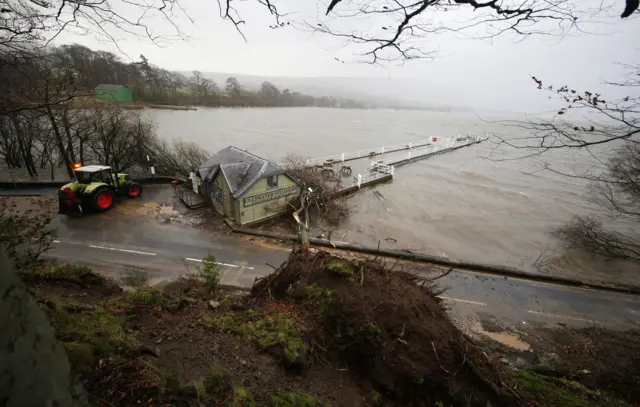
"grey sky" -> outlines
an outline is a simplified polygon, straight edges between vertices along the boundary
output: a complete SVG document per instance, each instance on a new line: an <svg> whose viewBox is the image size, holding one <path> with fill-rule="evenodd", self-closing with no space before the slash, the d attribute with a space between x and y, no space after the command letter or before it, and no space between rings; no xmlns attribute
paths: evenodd
<svg viewBox="0 0 640 407"><path fill-rule="evenodd" d="M536 91L530 78L533 74L549 83L570 85L579 88L599 89L603 79L616 79L622 70L615 62L633 63L640 60L635 42L640 33L640 26L636 20L611 20L609 25L587 26L590 30L605 34L595 35L585 34L562 38L537 36L515 43L520 38L508 35L489 41L464 39L459 36L438 34L429 37L424 43L425 49L439 49L438 57L432 61L413 61L400 66L392 64L377 66L354 62L353 54L359 50L353 46L341 47L342 43L335 38L291 28L272 30L273 19L262 7L251 2L242 2L243 31L249 42L245 43L232 24L219 18L218 4L213 0L182 0L181 4L193 22L182 15L175 20L188 37L189 41L173 41L161 47L131 36L121 36L117 47L136 61L142 53L153 63L166 69L182 71L229 72L266 76L325 77L374 77L387 88L398 84L400 95L406 94L406 100L439 101L443 103L527 111L544 108L546 97ZM294 12L291 18L299 20L315 16L318 5L314 0L281 1L281 10ZM57 43L79 43L90 47L118 52L115 45L106 41L98 41L92 36L67 33L57 39ZM157 17L150 17L145 22L159 33L170 29L167 22ZM335 56L348 62L336 62ZM614 1L621 9L622 0ZM407 86L414 81L420 86Z"/></svg>

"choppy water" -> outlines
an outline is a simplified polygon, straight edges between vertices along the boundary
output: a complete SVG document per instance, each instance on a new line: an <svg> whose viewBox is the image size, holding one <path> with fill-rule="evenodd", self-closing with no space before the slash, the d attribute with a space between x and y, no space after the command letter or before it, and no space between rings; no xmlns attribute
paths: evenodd
<svg viewBox="0 0 640 407"><path fill-rule="evenodd" d="M579 179L563 177L548 171L540 171L545 162L563 171L584 171L594 164L585 151L554 151L539 157L520 160L510 160L523 152L507 148L496 149L494 144L486 142L398 168L393 182L376 188L385 199L375 196L371 190L365 190L349 200L352 211L349 221L332 235L334 239L381 246L403 248L460 259L511 265L534 271L532 264L544 250L557 244L548 232L575 215L598 214L598 209L587 198L586 182ZM349 110L309 108L277 109L200 109L196 111L151 111L158 134L165 138L181 138L199 143L213 152L232 144L277 162L289 153L315 157L385 145L390 145L438 136L442 137L469 132L476 135L493 132L509 137L526 135L521 129L504 127L492 121L511 118L485 115L480 118L474 114L380 110ZM570 268L599 268L602 273L618 273L630 265L575 255L564 260L564 266ZM616 222L615 227L622 230L631 229L632 225Z"/></svg>

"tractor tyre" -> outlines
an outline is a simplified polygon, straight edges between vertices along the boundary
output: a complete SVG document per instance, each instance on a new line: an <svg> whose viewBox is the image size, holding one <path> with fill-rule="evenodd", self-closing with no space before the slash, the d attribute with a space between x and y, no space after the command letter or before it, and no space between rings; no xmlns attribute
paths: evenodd
<svg viewBox="0 0 640 407"><path fill-rule="evenodd" d="M142 194L143 190L142 186L139 184L134 182L130 182L124 187L126 188L125 192L127 197L130 198L134 198L138 197Z"/></svg>
<svg viewBox="0 0 640 407"><path fill-rule="evenodd" d="M90 200L91 205L94 210L98 212L103 212L109 210L114 204L115 196L113 191L106 187L100 187L92 193Z"/></svg>

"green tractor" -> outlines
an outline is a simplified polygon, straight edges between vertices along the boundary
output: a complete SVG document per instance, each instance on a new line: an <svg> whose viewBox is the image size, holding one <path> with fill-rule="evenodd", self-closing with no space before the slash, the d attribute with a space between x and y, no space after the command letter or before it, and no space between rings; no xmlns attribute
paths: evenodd
<svg viewBox="0 0 640 407"><path fill-rule="evenodd" d="M110 166L94 165L77 167L74 171L76 181L62 186L59 192L59 213L66 214L82 213L86 211L103 212L109 210L114 204L117 198L134 198L140 196L142 189L141 185L130 180L129 174L115 173Z"/></svg>

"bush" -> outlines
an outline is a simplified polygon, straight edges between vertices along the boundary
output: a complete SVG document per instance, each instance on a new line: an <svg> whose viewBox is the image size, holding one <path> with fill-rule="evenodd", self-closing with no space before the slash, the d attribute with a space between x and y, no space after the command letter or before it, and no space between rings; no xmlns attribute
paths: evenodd
<svg viewBox="0 0 640 407"><path fill-rule="evenodd" d="M209 251L208 255L203 258L202 266L195 265L197 271L196 276L203 279L211 292L216 292L219 288L221 275L220 270L219 264L217 264L215 256Z"/></svg>
<svg viewBox="0 0 640 407"><path fill-rule="evenodd" d="M42 263L42 257L50 247L54 237L54 232L49 226L51 220L45 216L33 216L13 214L8 211L4 202L0 203L0 241L4 246L7 254L18 271L22 271L38 265Z"/></svg>

